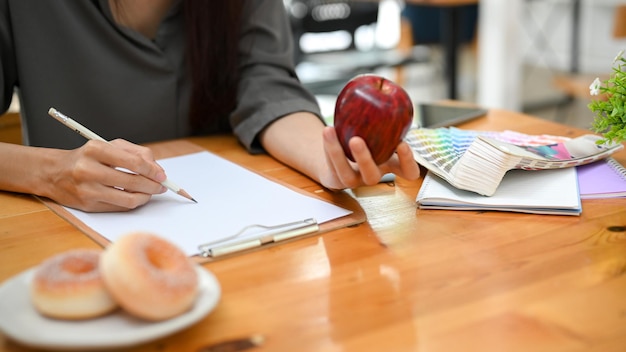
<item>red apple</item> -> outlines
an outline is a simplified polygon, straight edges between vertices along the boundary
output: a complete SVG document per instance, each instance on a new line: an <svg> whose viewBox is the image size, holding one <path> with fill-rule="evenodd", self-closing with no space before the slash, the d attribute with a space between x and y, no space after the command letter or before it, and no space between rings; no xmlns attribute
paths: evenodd
<svg viewBox="0 0 626 352"><path fill-rule="evenodd" d="M348 145L349 140L355 135L363 138L369 149L375 162L381 164L389 159L410 128L413 120L413 104L407 92L399 85L383 77L373 74L363 74L352 78L345 86L339 94L335 107L334 123L339 140L346 155L350 160L354 161L353 157Z"/></svg>

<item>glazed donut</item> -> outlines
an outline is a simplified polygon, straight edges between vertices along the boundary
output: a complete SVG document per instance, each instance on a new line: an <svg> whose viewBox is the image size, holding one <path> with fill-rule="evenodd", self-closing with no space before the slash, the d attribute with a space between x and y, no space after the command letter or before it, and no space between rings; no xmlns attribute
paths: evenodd
<svg viewBox="0 0 626 352"><path fill-rule="evenodd" d="M46 316L59 319L87 319L103 315L110 312L116 308L117 304L108 293L99 271L100 250L78 249L58 254L44 261L36 268L30 288L32 302L37 311Z"/></svg>
<svg viewBox="0 0 626 352"><path fill-rule="evenodd" d="M181 250L173 244L166 240L153 234L137 232L124 235L107 247L101 257L100 268L106 286L110 293L122 308L132 315L146 320L155 321L167 319L179 315L191 308L196 299L198 288L198 277L195 267L190 258Z"/></svg>

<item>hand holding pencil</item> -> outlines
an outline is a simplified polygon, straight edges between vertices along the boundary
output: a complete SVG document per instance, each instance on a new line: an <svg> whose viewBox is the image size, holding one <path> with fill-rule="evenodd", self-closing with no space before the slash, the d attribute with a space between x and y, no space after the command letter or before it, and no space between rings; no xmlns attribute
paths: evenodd
<svg viewBox="0 0 626 352"><path fill-rule="evenodd" d="M64 205L90 211L116 211L133 209L146 203L152 195L165 192L169 189L190 200L196 202L189 194L166 177L162 168L155 162L150 149L119 139L109 142L72 119L51 107L49 114L63 124L91 141L79 148L69 152L70 156L64 157L67 179L66 184L71 183L73 187L66 187L64 197L69 199Z"/></svg>

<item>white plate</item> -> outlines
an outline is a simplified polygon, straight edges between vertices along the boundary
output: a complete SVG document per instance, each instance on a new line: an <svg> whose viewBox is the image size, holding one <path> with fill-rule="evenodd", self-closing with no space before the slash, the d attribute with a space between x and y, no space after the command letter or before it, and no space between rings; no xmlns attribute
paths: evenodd
<svg viewBox="0 0 626 352"><path fill-rule="evenodd" d="M50 349L77 350L124 347L145 342L168 335L181 330L195 323L204 317L214 309L220 299L221 291L218 281L212 273L198 266L197 271L199 275L199 293L195 304L190 311L176 317L160 322L148 322L131 316L120 309L113 313L96 319L77 321L69 321L50 319L43 316L37 312L31 303L29 289L35 268L26 271L6 281L0 288L0 331L25 345Z"/></svg>

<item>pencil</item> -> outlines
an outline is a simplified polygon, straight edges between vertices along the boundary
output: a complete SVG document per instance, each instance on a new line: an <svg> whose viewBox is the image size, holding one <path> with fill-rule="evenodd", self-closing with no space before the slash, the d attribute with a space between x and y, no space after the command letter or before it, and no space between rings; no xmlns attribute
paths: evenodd
<svg viewBox="0 0 626 352"><path fill-rule="evenodd" d="M63 114L54 108L49 108L48 114L63 124L67 127L73 130L82 136L88 139L92 140L96 140L103 141L109 143L109 142L69 117ZM161 183L161 184L170 190L196 203L198 202L183 189L176 185L175 183L168 179L167 179Z"/></svg>

